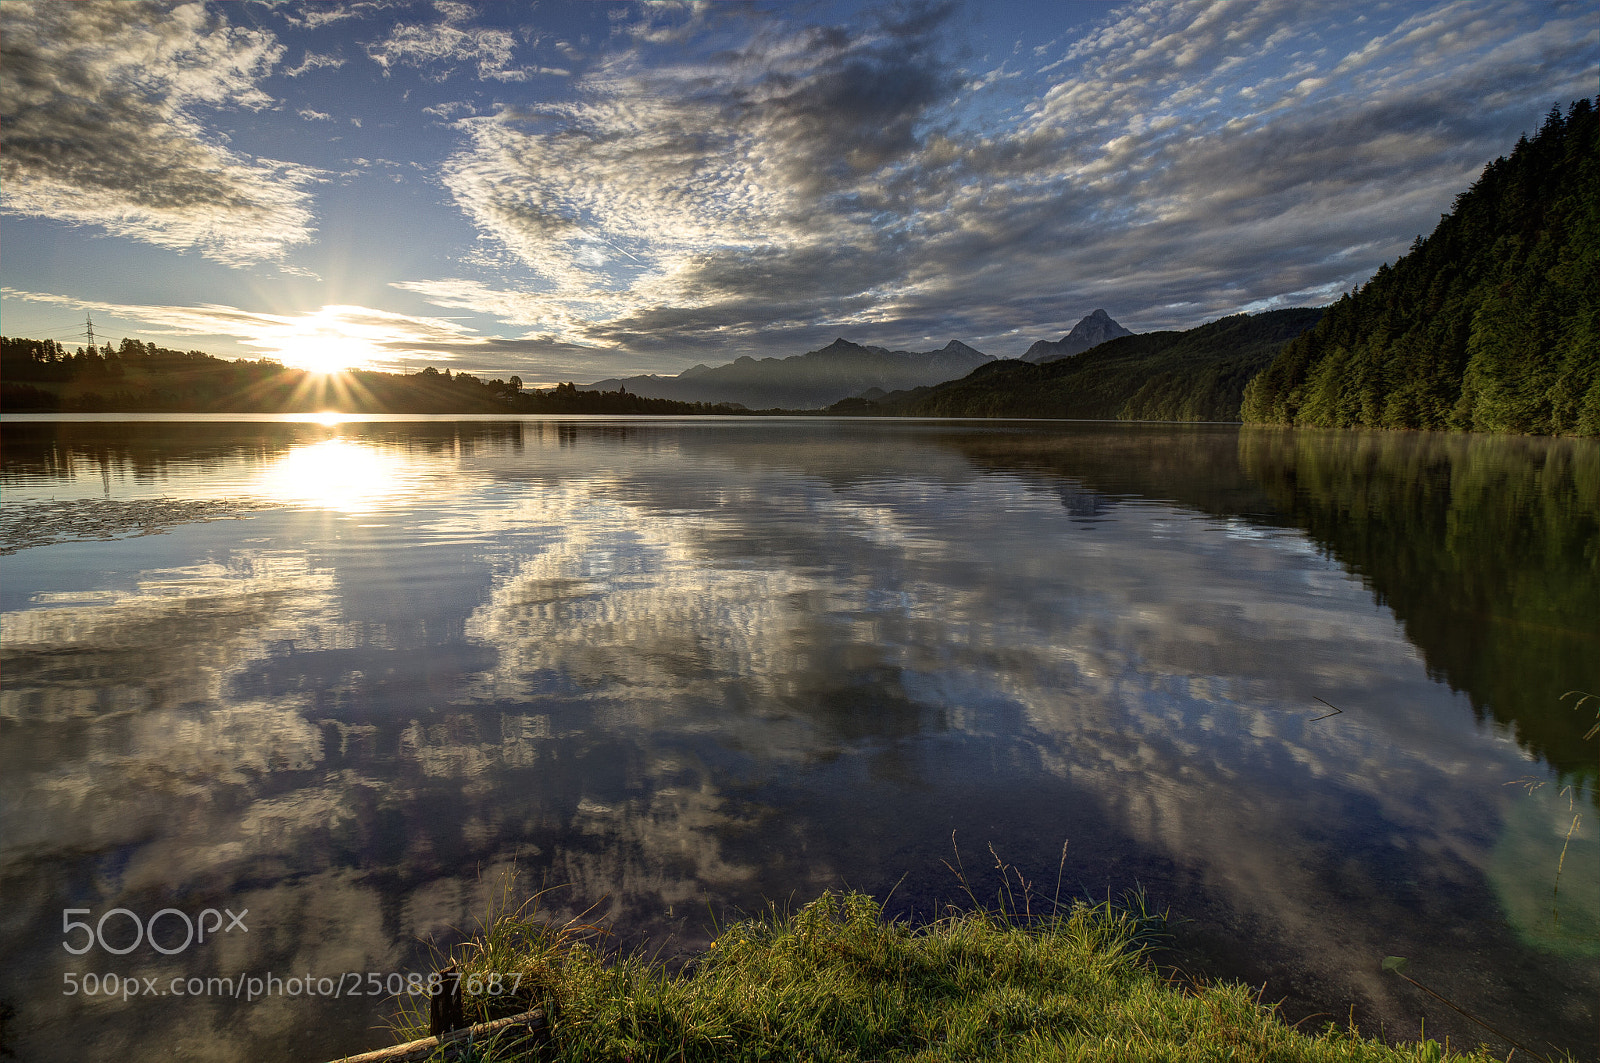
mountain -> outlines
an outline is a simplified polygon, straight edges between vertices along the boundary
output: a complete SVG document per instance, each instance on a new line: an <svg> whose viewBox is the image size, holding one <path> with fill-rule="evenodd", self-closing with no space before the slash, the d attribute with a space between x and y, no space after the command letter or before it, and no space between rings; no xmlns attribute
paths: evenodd
<svg viewBox="0 0 1600 1063"><path fill-rule="evenodd" d="M1362 287L1334 304L1314 330L1287 346L1245 391L1244 420L1289 425L1600 435L1600 127L1591 101L1574 102L1565 118L1553 108L1539 133L1489 165L1426 239L1419 238L1392 267L1386 264Z"/></svg>
<svg viewBox="0 0 1600 1063"><path fill-rule="evenodd" d="M1323 312L1315 309L1294 308L1225 318L1185 331L1147 333L1116 338L1076 356L1036 363L1019 360L989 361L962 379L870 400L862 396L835 404L829 412L845 414L980 417L1025 417L1198 421L1238 421L1241 397L1248 380L1272 360L1283 344L1314 326Z"/></svg>
<svg viewBox="0 0 1600 1063"><path fill-rule="evenodd" d="M1113 320L1104 309L1097 309L1078 322L1068 334L1058 341L1037 341L1021 356L1024 362L1041 363L1077 355L1110 340L1135 334Z"/></svg>
<svg viewBox="0 0 1600 1063"><path fill-rule="evenodd" d="M628 392L649 397L709 403L737 403L753 409L815 409L875 387L886 392L933 384L962 376L995 359L959 341L951 341L941 350L917 353L865 346L840 338L822 349L780 359L742 357L730 364L714 367L697 365L675 376L651 375L609 379L581 386L582 390L614 391L625 387Z"/></svg>

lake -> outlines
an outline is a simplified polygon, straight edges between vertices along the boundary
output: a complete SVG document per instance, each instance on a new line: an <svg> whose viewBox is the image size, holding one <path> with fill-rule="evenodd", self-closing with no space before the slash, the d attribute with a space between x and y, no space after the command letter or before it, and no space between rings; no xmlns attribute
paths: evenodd
<svg viewBox="0 0 1600 1063"><path fill-rule="evenodd" d="M312 419L147 417L5 418L0 596L0 982L8 1043L22 1060L320 1060L385 1044L390 989L481 919L508 875L554 916L607 920L618 942L678 955L706 944L717 921L844 886L891 897L890 911L919 920L1001 889L1000 860L1032 884L1032 902L1142 894L1171 918L1167 962L1189 977L1242 979L1311 1027L1352 1016L1368 1032L1477 1042L1481 1031L1379 967L1386 955L1409 957L1407 973L1521 1040L1595 1058L1600 966L1595 711L1566 692L1600 692L1600 442L1578 440L1085 422L940 422L797 419ZM281 986L256 1000L219 988L252 977Z"/></svg>

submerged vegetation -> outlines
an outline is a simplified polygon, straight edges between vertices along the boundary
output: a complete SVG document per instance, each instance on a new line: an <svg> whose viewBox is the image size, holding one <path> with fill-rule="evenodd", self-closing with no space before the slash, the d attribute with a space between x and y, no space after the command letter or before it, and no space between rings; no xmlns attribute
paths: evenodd
<svg viewBox="0 0 1600 1063"><path fill-rule="evenodd" d="M1052 904L1039 916L1007 904L956 911L924 927L885 919L880 904L864 894L828 892L795 912L777 910L723 928L706 952L676 970L633 953L607 958L592 926L547 924L527 908L490 918L483 934L449 956L461 976L468 1024L541 1007L551 1019L549 1043L486 1045L480 1059L751 1061L763 1060L1131 1060L1434 1061L1445 1058L1488 1061L1488 1054L1460 1054L1433 1041L1394 1047L1332 1024L1313 1034L1290 1028L1251 989L1235 984L1179 984L1162 977L1146 955L1162 923L1139 904ZM402 1014L397 1032L404 1041L426 1035L426 1003ZM485 993L490 985L518 987L514 993Z"/></svg>

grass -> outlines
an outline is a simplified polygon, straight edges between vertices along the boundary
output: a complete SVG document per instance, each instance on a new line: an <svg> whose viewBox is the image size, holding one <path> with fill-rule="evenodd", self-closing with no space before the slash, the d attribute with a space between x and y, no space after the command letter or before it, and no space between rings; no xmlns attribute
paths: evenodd
<svg viewBox="0 0 1600 1063"><path fill-rule="evenodd" d="M885 920L880 904L864 894L829 892L794 912L777 910L724 928L707 951L677 971L638 955L607 956L598 928L578 922L552 926L539 918L536 903L490 917L482 934L447 957L464 976L466 1020L474 1023L543 1005L551 1017L553 1038L538 1057L515 1047L488 1047L477 1057L485 1060L728 1061L822 1060L983 1061L1355 1061L1429 1063L1446 1058L1488 1062L1493 1056L1452 1052L1434 1042L1392 1046L1331 1025L1314 1034L1287 1027L1251 990L1235 984L1178 985L1165 980L1145 959L1161 921L1137 904L1053 904L1039 917L1009 906L1004 890L998 908L975 906L924 926ZM426 1000L401 1018L403 1039L426 1035ZM482 992L495 974L516 992Z"/></svg>

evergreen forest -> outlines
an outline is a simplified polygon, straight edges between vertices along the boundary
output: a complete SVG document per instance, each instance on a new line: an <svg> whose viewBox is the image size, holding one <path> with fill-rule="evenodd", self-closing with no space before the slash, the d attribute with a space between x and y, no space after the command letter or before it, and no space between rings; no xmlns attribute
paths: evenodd
<svg viewBox="0 0 1600 1063"><path fill-rule="evenodd" d="M1600 435L1600 159L1596 111L1590 100L1580 100L1564 116L1554 107L1536 136L1520 139L1510 156L1492 161L1428 237L1415 240L1410 252L1330 307L1314 329L1288 344L1246 388L1241 412L1246 422L1302 426L1461 430L1548 434Z"/></svg>

